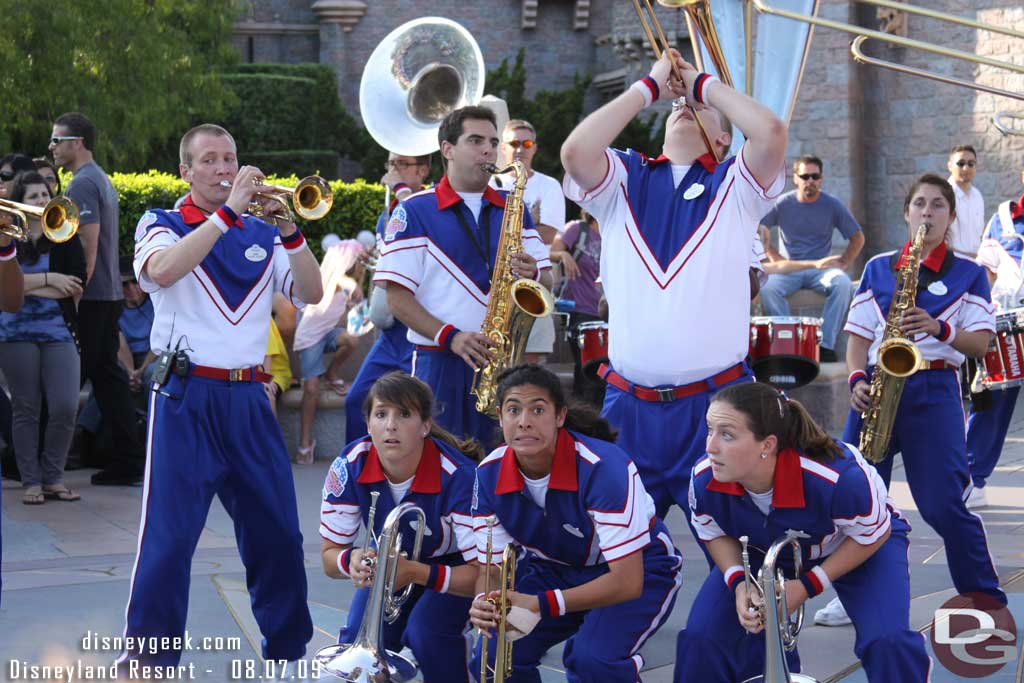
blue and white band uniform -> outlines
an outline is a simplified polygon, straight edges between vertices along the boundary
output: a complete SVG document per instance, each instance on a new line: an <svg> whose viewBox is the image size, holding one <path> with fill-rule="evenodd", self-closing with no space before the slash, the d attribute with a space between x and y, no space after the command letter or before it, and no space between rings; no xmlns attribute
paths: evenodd
<svg viewBox="0 0 1024 683"><path fill-rule="evenodd" d="M472 216L462 196L453 190L446 177L435 186L411 196L394 209L384 235L384 244L374 283L393 282L413 292L421 305L433 316L464 331L479 331L486 311L506 195L489 187L483 192L481 214ZM523 239L524 250L536 259L539 270L550 269L548 250L534 227L529 212L524 212ZM409 340L417 345L434 346L434 340L409 329ZM455 212L461 213L478 244L469 243ZM482 259L479 248L484 245L489 246L488 261ZM479 220L486 217L488 232L481 233Z"/></svg>
<svg viewBox="0 0 1024 683"><path fill-rule="evenodd" d="M664 156L652 160L637 152L607 149L608 174L595 188L581 188L567 175L562 183L566 196L591 213L600 223L602 240L601 277L609 308L609 356L612 368L628 380L648 387L677 386L702 380L742 361L748 352L751 254L759 220L785 186L783 167L767 188L760 185L743 160L743 151L716 166L707 154L688 167L674 167Z"/></svg>
<svg viewBox="0 0 1024 683"><path fill-rule="evenodd" d="M365 437L348 445L333 463L325 479L320 518L320 536L333 543L362 547L365 526L373 492L379 493L375 515L374 534L379 535L388 514L402 502L410 502L424 509L426 523L419 561L442 566L460 566L473 559L476 552L470 507L476 464L446 443L427 437L420 462L412 479L403 486L390 483L385 476L378 455L369 438ZM450 574L441 569L437 586L415 587L398 620L384 626L384 648L398 652L405 644L413 650L426 682L472 681L469 671L469 643L464 636L472 599L447 593ZM347 621L339 635L339 643L354 642L363 618L370 590L363 588L357 590L349 606ZM406 515L400 524L403 551L411 555L416 532L414 515Z"/></svg>
<svg viewBox="0 0 1024 683"><path fill-rule="evenodd" d="M790 529L807 535L800 539L804 572L814 570L847 539L863 546L872 545L890 533L888 540L863 563L832 583L856 626L855 654L863 663L869 681L926 681L931 664L921 635L909 628L910 593L907 551L909 526L893 506L880 475L853 446L838 441L843 455L829 463L818 462L791 448L778 454L772 491L754 496L737 483L726 483L715 480L709 459L703 458L694 466L689 496L691 523L702 543L722 537L749 537L751 569L755 575L763 562L764 552ZM675 678L676 683L737 681L764 673L765 634L748 635L739 623L732 594L737 578L727 585L721 569L714 566L694 602L685 628L678 637ZM787 577L793 578L792 557L788 550L779 557ZM795 651L789 658L792 669L799 670L799 658Z"/></svg>
<svg viewBox="0 0 1024 683"><path fill-rule="evenodd" d="M955 329L995 332L994 308L990 301L989 287L984 269L969 259L957 256L942 243L922 262L916 304L936 319L945 322ZM868 364L872 366L877 363L877 351L884 336L885 323L896 282L894 268L902 252L891 251L876 255L866 264L860 284L851 304L845 331L871 341ZM949 343L927 334L919 333L912 340L918 347L925 361L942 360L959 367L965 357Z"/></svg>
<svg viewBox="0 0 1024 683"><path fill-rule="evenodd" d="M177 210L150 209L141 217L136 232L134 267L139 284L152 298L155 314L151 335L151 349L172 349L182 340L181 348L188 348L191 362L218 368L234 368L259 365L264 362L273 292L281 292L299 309L305 304L296 297L288 256L281 242L277 228L247 214L239 216L240 227L231 228L214 246L198 267L167 289L159 286L143 271L152 255L175 244L207 219L188 197Z"/></svg>
<svg viewBox="0 0 1024 683"><path fill-rule="evenodd" d="M546 486L524 478L512 449L504 445L493 451L478 467L473 509L478 562L486 562L487 518L493 515L498 519L492 530L493 563L499 563L502 550L510 541L526 551L517 569L516 589L519 593L554 595L548 613L531 633L515 642L512 682L540 680L536 668L541 656L556 643L567 640L563 657L569 681L607 681L636 680L644 662L638 650L670 615L681 580L681 558L661 521L654 516L654 507L632 462L618 446L563 429L558 434L555 455ZM637 552L643 553L643 593L637 599L584 612L565 613L565 605L558 593L585 583L607 572L609 563Z"/></svg>

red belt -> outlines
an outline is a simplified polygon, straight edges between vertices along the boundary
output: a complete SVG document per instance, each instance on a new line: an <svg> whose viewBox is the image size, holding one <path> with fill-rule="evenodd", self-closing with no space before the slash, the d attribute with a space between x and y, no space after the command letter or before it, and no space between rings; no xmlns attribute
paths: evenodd
<svg viewBox="0 0 1024 683"><path fill-rule="evenodd" d="M256 382L265 383L271 381L272 375L262 371L259 367L248 368L228 369L191 364L190 367L190 373L195 376L211 379L232 382Z"/></svg>
<svg viewBox="0 0 1024 683"><path fill-rule="evenodd" d="M925 361L924 366L920 369L937 370L947 369L956 370L960 367L944 360L933 360L931 361Z"/></svg>
<svg viewBox="0 0 1024 683"><path fill-rule="evenodd" d="M417 344L414 349L421 351L439 352L443 352L446 350L437 346L427 345L423 345Z"/></svg>
<svg viewBox="0 0 1024 683"><path fill-rule="evenodd" d="M653 388L637 385L630 382L610 368L607 364L602 363L598 369L598 375L609 384L642 400L652 402L670 402L693 395L703 393L744 376L747 372L742 364L735 365L707 379L676 387L660 388Z"/></svg>

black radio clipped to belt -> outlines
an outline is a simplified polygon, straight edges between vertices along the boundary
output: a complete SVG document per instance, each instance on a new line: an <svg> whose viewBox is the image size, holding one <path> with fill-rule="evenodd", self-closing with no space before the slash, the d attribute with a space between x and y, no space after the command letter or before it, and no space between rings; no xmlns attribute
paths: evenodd
<svg viewBox="0 0 1024 683"><path fill-rule="evenodd" d="M158 387L163 387L169 379L172 372L180 377L184 378L189 375L191 364L190 359L186 351L177 347L172 351L169 350L161 352L156 362L156 368L153 375L153 382Z"/></svg>

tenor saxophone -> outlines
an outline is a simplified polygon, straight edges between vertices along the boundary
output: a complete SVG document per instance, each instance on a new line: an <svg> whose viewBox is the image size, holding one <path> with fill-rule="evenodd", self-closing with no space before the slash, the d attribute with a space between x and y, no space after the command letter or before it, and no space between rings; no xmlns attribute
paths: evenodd
<svg viewBox="0 0 1024 683"><path fill-rule="evenodd" d="M924 238L928 228L921 224L916 233L903 266L898 271L894 295L889 309L882 341L878 349L876 366L870 388L871 407L864 413L858 447L866 459L874 463L881 462L886 456L892 433L893 424L907 378L916 373L922 364L922 356L917 346L899 327L902 314L914 307Z"/></svg>
<svg viewBox="0 0 1024 683"><path fill-rule="evenodd" d="M497 378L505 369L515 366L521 361L535 319L550 315L554 309L554 299L550 291L538 282L516 276L512 269L512 258L523 251L524 191L528 177L524 165L520 161L514 161L505 169L490 168L491 173L506 173L511 170L515 172L514 185L507 197L486 313L480 331L493 342L492 352L494 360L475 371L471 393L477 397L476 408L479 413L492 415L496 413Z"/></svg>

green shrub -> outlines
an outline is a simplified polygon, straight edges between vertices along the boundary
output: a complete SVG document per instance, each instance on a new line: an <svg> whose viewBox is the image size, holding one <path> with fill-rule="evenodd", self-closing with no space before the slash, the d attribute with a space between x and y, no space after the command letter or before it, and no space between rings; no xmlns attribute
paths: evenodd
<svg viewBox="0 0 1024 683"><path fill-rule="evenodd" d="M329 181L334 197L333 210L321 221L297 221L317 257L321 259L320 240L326 234L335 233L344 239L353 238L362 229L373 231L383 207L384 189L380 185L358 180L352 183ZM139 219L146 210L153 208L171 209L178 198L189 192L187 184L176 176L152 170L146 173L135 174L113 173L110 178L118 192L119 200L120 253L133 254L135 228ZM272 176L267 179L270 183L294 187L300 178L293 176Z"/></svg>
<svg viewBox="0 0 1024 683"><path fill-rule="evenodd" d="M339 161L339 156L337 152L330 150L295 149L286 150L242 152L240 156L240 163L256 166L266 175L290 175L294 173L301 173L305 175L315 174L327 178L336 178Z"/></svg>

